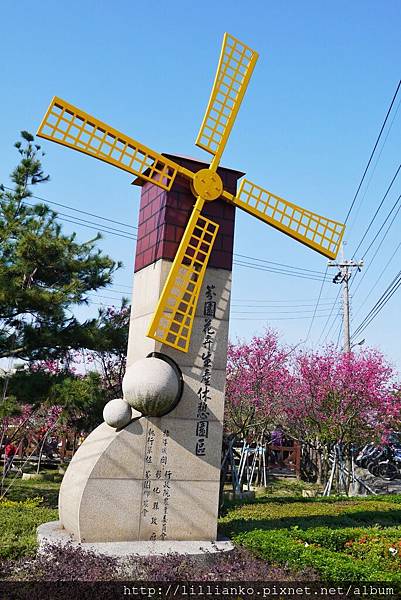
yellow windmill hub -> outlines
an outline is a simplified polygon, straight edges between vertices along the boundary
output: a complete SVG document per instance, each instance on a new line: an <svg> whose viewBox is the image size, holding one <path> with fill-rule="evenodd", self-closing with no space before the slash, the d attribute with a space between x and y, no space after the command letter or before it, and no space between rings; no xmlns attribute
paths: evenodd
<svg viewBox="0 0 401 600"><path fill-rule="evenodd" d="M206 201L213 201L220 197L223 191L223 183L219 175L215 172L208 169L202 169L193 175L192 186L194 195L199 196Z"/></svg>

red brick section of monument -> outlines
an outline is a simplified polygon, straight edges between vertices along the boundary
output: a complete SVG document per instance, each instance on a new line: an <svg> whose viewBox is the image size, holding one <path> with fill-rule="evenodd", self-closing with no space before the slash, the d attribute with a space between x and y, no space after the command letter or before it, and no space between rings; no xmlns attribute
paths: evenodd
<svg viewBox="0 0 401 600"><path fill-rule="evenodd" d="M178 175L170 191L166 191L148 182L143 182L138 178L133 183L142 187L138 226L138 233L135 263L135 272L140 270L160 259L173 260L175 256L195 201L188 181ZM202 214L219 224L219 229L208 266L228 270L232 269L235 218L235 207L221 199L205 204ZM245 174L228 168L219 168L217 172L222 179L225 191L236 194L237 180ZM163 154L167 157L194 172L209 166L205 163L176 155Z"/></svg>

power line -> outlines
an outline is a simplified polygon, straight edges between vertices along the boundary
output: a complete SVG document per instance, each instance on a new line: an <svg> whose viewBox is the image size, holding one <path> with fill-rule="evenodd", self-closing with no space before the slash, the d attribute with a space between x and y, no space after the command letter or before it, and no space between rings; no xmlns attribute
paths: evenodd
<svg viewBox="0 0 401 600"><path fill-rule="evenodd" d="M377 157L374 165L370 174L369 179L366 186L358 207L354 216L353 222L348 228L348 237L352 229L357 220L359 213L370 186L372 180L384 149L386 143L399 110L401 103L401 98L399 100L392 119L390 124L387 130L386 135Z"/></svg>
<svg viewBox="0 0 401 600"><path fill-rule="evenodd" d="M340 290L339 290L334 301L329 315L320 335L318 340L318 344L323 336L326 329L332 316L334 309L337 304L340 293ZM328 333L330 332L328 332L323 340L327 339ZM335 317L334 322L337 319L338 313ZM331 330L332 326L331 326L329 331Z"/></svg>
<svg viewBox="0 0 401 600"><path fill-rule="evenodd" d="M350 215L364 180L379 142L383 131L386 124L392 108L398 94L401 84L401 80L399 80L397 87L387 112L386 116L382 125L369 159L364 171L363 175L357 189L345 219L345 224L346 224Z"/></svg>
<svg viewBox="0 0 401 600"><path fill-rule="evenodd" d="M119 287L124 287L130 289L128 290L132 290L132 284L130 285L119 283L115 282L115 286L116 285Z"/></svg>
<svg viewBox="0 0 401 600"><path fill-rule="evenodd" d="M340 327L342 327L342 310L339 308L335 315L331 325L330 326L327 332L323 341L324 342L325 342L331 338L329 337L335 337L335 333L337 330L337 322L339 318L340 320Z"/></svg>
<svg viewBox="0 0 401 600"><path fill-rule="evenodd" d="M247 268L289 276L312 280L324 281L325 274L319 271L294 266L282 263L277 263L263 259L240 254L234 254L242 258L247 258L249 262L241 260L235 260L234 264ZM98 232L109 234L125 239L136 240L137 236L116 229L107 225L98 224L86 219L60 212L57 217L62 221L83 227L94 229ZM30 197L43 202L48 202L84 214L110 222L125 226L125 224L93 213L73 208L61 203L49 201L42 197L33 195ZM25 200L24 202L30 206L35 206ZM118 293L124 294L125 292L118 290L114 290ZM116 300L120 298L111 297L107 299ZM12 191L12 187L7 189ZM281 268L275 268L276 265ZM133 226L126 226L133 228Z"/></svg>
<svg viewBox="0 0 401 600"><path fill-rule="evenodd" d="M326 266L326 270L324 274L324 277L322 281L319 293L311 321L308 330L305 340L305 343L309 338L309 337L316 315L318 307L320 301L327 272L328 268L328 263Z"/></svg>
<svg viewBox="0 0 401 600"><path fill-rule="evenodd" d="M73 224L91 229L99 232L106 233L113 235L117 237L123 238L135 241L138 238L130 236L117 233L96 226L96 224L90 225L91 224L81 223L74 220L67 219L64 217L60 217L60 220L66 222Z"/></svg>
<svg viewBox="0 0 401 600"><path fill-rule="evenodd" d="M337 322L339 318L341 323L342 323L342 310L338 307L336 314L335 312L334 318L323 340L323 344L330 340L330 338L334 338L336 334L337 328Z"/></svg>
<svg viewBox="0 0 401 600"><path fill-rule="evenodd" d="M401 271L399 271L388 286L376 303L362 321L355 331L353 337L358 335L363 332L366 328L377 316L383 309L397 290L401 285Z"/></svg>
<svg viewBox="0 0 401 600"><path fill-rule="evenodd" d="M284 304L283 308L290 309L288 313L312 313L314 308L307 308L310 307L315 307L315 304L297 304L291 305L285 304L285 300L278 300L273 304L239 304L231 303L232 312L240 313L239 309L247 308L266 309L270 312L277 312L270 309L276 309L278 304ZM128 292L120 290L111 287L104 290L107 291L124 294L129 294ZM320 306L319 312L328 311L331 305L331 302L326 302L327 306ZM88 292L91 294L96 294L96 297L99 297L113 299L121 299L115 296L101 296L93 292ZM304 307L307 310L296 310ZM251 312L255 314L262 314L255 311ZM267 313L265 310L263 314Z"/></svg>
<svg viewBox="0 0 401 600"><path fill-rule="evenodd" d="M363 302L358 309L358 310L355 316L358 314L372 293L373 291L377 286L393 259L396 254L400 248L401 246L401 242L399 242L393 253L382 270L381 271L380 275L365 298Z"/></svg>
<svg viewBox="0 0 401 600"><path fill-rule="evenodd" d="M283 308L291 310L278 311L275 309L280 308L276 305L271 306L259 305L242 305L238 306L230 305L235 310L231 310L231 314L300 314L311 313L313 309L298 310L299 307L307 307L313 305L294 305L295 311L292 306L283 306ZM102 298L116 300L121 300L121 295L120 297L103 295L94 291L92 292L88 292L88 295L93 295L97 298ZM265 307L268 311L264 310L263 312L251 311L246 311L238 310L236 309L249 308L253 308L251 307L264 309ZM321 312L328 311L329 308L323 306L320 310ZM114 291L114 288L106 288L105 291Z"/></svg>
<svg viewBox="0 0 401 600"><path fill-rule="evenodd" d="M301 272L304 271L309 273L313 273L319 275L325 276L326 273L324 273L321 271L312 270L285 264L276 262L274 262L263 259L248 256L237 253L234 253L234 256L238 256L238 257L260 262L268 264L275 265L286 268L291 269L295 269Z"/></svg>
<svg viewBox="0 0 401 600"><path fill-rule="evenodd" d="M34 198L47 203L52 204L66 208L73 211L103 220L129 228L136 229L137 231L138 227L131 225L115 220L93 213L72 207L68 205L46 199L32 194L28 197ZM15 191L11 188L4 185L2 187L8 190Z"/></svg>
<svg viewBox="0 0 401 600"><path fill-rule="evenodd" d="M360 325L358 330L355 333L355 335L361 334L371 323L378 315L383 309L401 285L401 278L399 278L390 290L388 290L384 298L382 298L380 304L376 307L374 311L366 321Z"/></svg>
<svg viewBox="0 0 401 600"><path fill-rule="evenodd" d="M305 279L321 280L322 272L270 261L256 257L252 257L240 254L234 253L234 256L238 256L241 258L246 258L252 262L240 261L234 261L234 263L244 267L257 269L279 274L294 276L298 276ZM136 240L137 236L128 232L122 232L114 228L95 223L91 221L60 212L58 214L61 221L94 229L103 233L110 234L125 239ZM60 206L107 221L127 226L121 222L112 220L97 214L75 209L64 204L49 201L42 197L33 195L29 197L48 203L47 202ZM24 201L28 205L33 206L30 202ZM269 269L265 264L272 265ZM277 269L273 266L276 265L281 268ZM5 189L14 190L5 186Z"/></svg>
<svg viewBox="0 0 401 600"><path fill-rule="evenodd" d="M234 260L234 265L240 266L262 271L267 272L275 273L295 277L302 279L306 279L316 281L321 281L322 277L308 276L305 274L294 272L287 271L280 269L276 269L267 267L263 265L259 265L255 263L251 263L242 261Z"/></svg>
<svg viewBox="0 0 401 600"><path fill-rule="evenodd" d="M338 330L338 334L336 344L336 348L338 348L341 334L341 332L344 320L342 316Z"/></svg>
<svg viewBox="0 0 401 600"><path fill-rule="evenodd" d="M363 275L353 293L356 294L366 275L370 267L374 261L390 230L401 208L401 204L399 204L398 208L393 217L378 246ZM401 194L393 206L386 219L383 223L369 247L366 251L363 257L364 258L372 246L377 237L390 215L401 199Z"/></svg>
<svg viewBox="0 0 401 600"><path fill-rule="evenodd" d="M393 205L386 218L377 232L371 243L365 252L362 258L365 258L366 255L370 250L387 221L391 215L391 214L395 209L401 198L401 194L397 199ZM382 241L384 240L395 219L398 214L400 207L399 207L396 212L391 222L389 227L386 231Z"/></svg>
<svg viewBox="0 0 401 600"><path fill-rule="evenodd" d="M108 291L109 291L122 294L128 294L130 295L132 291L132 286L125 286L128 288L128 292L127 290L120 290L112 286L110 287L104 288Z"/></svg>
<svg viewBox="0 0 401 600"><path fill-rule="evenodd" d="M272 314L303 314L312 313L312 310L302 310L280 311L265 311L261 312L253 311L239 311L235 310L230 312L232 313L230 314L263 314L267 315ZM327 311L329 309L320 309L323 311ZM327 316L325 315L320 315L323 316Z"/></svg>
<svg viewBox="0 0 401 600"><path fill-rule="evenodd" d="M352 210L366 176L368 170L384 129L393 106L399 91L401 84L401 79L399 81L384 120L365 169L357 189L354 196L350 207L346 216L345 223L347 223ZM336 298L333 304L331 312L325 323L321 333L319 337L318 342L319 343L321 338L322 338L331 319L334 308L336 306L340 293L340 289L337 294ZM338 317L338 313L334 319L331 326L325 336L324 340L326 340L332 328Z"/></svg>
<svg viewBox="0 0 401 600"><path fill-rule="evenodd" d="M109 226L99 225L90 221L78 217L74 217L74 220L69 220L64 217L71 217L71 215L61 212L57 212L57 217L61 220L79 225L89 226L89 225L95 229L99 229L105 233L109 233L130 239L134 240L138 237L128 234L128 232L121 233L120 230L113 228ZM23 203L27 205L33 207L37 205L31 203L26 200L23 200ZM58 216L61 215L61 217ZM104 228L107 227L107 229ZM124 234L127 233L127 235Z"/></svg>
<svg viewBox="0 0 401 600"><path fill-rule="evenodd" d="M232 316L234 317L230 317L234 320L255 321L275 321L280 320L278 321L295 320L304 320L304 319L308 320L310 319L309 315L308 317L289 317L283 318L285 317L275 318L268 318L264 317L256 318L238 317ZM324 318L324 315L317 315L316 318Z"/></svg>
<svg viewBox="0 0 401 600"><path fill-rule="evenodd" d="M308 302L312 299L314 302L314 298L308 299L310 298L304 299L280 299L276 300L248 299L234 299L233 302L272 302L276 303L276 302L280 303L285 302L296 302L294 303L303 302ZM331 303L333 299L331 299L328 298L322 301L323 302ZM315 304L313 303L309 305L313 306Z"/></svg>
<svg viewBox="0 0 401 600"><path fill-rule="evenodd" d="M353 258L354 258L366 237L382 206L396 179L401 168L401 164L400 163L386 191L374 214L359 243L356 249L353 254Z"/></svg>
<svg viewBox="0 0 401 600"><path fill-rule="evenodd" d="M114 306L116 305L108 303L102 302L98 302L91 300L89 300L86 305L94 305L103 307Z"/></svg>
<svg viewBox="0 0 401 600"><path fill-rule="evenodd" d="M231 302L231 307L236 308L276 308L277 304L281 304L286 302L285 300L281 301L282 300L269 304L270 303L260 304L238 304L235 302ZM282 307L289 308L302 308L315 307L316 303L309 304L295 304L285 305ZM328 310L332 302L325 302L321 302L322 307L321 310L325 309ZM312 312L312 309L309 310Z"/></svg>
<svg viewBox="0 0 401 600"><path fill-rule="evenodd" d="M310 316L283 317L277 317L263 316L252 318L244 317L240 317L234 316L238 313L230 313L230 318L233 320L259 321L273 321L280 320L278 321L295 320L301 320L310 319ZM86 306L88 305L107 306L110 304L109 303L103 302L97 302L91 299L89 299L82 304ZM121 298L114 298L103 296L98 297L104 298L108 298L116 300L121 302ZM271 314L293 314L293 312L287 313L281 313L277 312ZM316 315L316 318L321 318L325 317L325 315ZM253 312L248 314L258 314Z"/></svg>
<svg viewBox="0 0 401 600"><path fill-rule="evenodd" d="M98 294L95 292L89 292L89 294L96 294L95 298L101 298L108 299L117 300L121 301L122 297L123 296L118 297L112 296L107 296L99 294Z"/></svg>

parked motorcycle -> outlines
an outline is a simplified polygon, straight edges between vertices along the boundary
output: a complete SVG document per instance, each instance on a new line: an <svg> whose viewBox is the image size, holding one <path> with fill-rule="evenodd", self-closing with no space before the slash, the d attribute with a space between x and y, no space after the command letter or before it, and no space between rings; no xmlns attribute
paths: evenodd
<svg viewBox="0 0 401 600"><path fill-rule="evenodd" d="M361 450L357 456L355 460L355 464L359 467L363 468L367 468L368 463L372 462L374 460L374 456L378 453L378 447L372 442L365 445Z"/></svg>
<svg viewBox="0 0 401 600"><path fill-rule="evenodd" d="M373 443L369 443L364 446L355 459L355 464L361 468L365 468L374 476L390 481L396 478L401 472L401 448L398 444L392 443L382 446L378 446Z"/></svg>
<svg viewBox="0 0 401 600"><path fill-rule="evenodd" d="M401 472L401 447L390 446L389 449L388 458L379 462L377 466L377 470L378 476L388 481L394 480Z"/></svg>
<svg viewBox="0 0 401 600"><path fill-rule="evenodd" d="M389 460L391 456L389 446L383 446L381 447L377 447L375 452L370 455L367 463L366 467L371 474L375 476L379 476L379 465Z"/></svg>

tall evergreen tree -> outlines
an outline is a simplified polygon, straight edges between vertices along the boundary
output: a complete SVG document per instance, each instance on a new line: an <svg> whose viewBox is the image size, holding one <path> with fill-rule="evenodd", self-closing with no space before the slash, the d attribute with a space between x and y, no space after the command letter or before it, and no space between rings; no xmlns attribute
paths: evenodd
<svg viewBox="0 0 401 600"><path fill-rule="evenodd" d="M87 294L111 283L113 272L121 266L95 246L101 235L83 243L76 241L76 234L65 235L57 221L57 213L44 204L32 205L26 201L32 194L30 187L49 181L49 176L43 172L41 161L43 154L30 133L22 130L21 139L15 145L21 157L18 165L11 174L12 190L1 186L0 191L0 358L11 356L30 361L66 356L74 348L89 347L96 321L92 320L81 323L71 315L70 308L87 303Z"/></svg>

